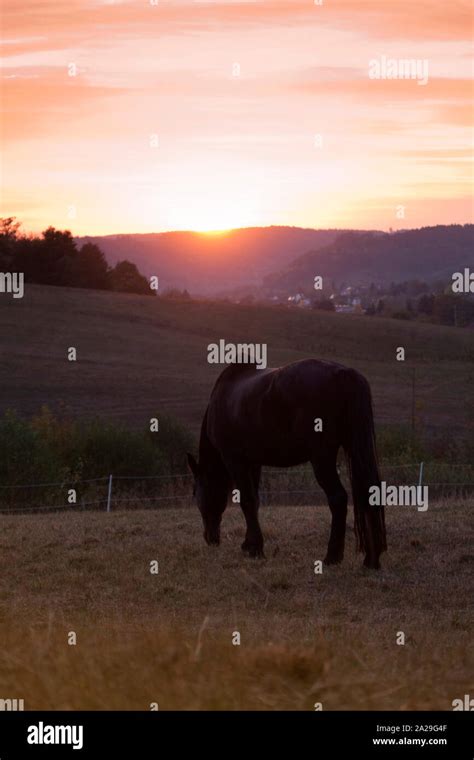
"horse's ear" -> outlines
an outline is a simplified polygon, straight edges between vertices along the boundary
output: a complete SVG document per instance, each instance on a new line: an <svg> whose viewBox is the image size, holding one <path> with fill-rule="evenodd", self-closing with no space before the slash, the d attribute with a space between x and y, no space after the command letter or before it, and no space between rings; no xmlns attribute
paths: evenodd
<svg viewBox="0 0 474 760"><path fill-rule="evenodd" d="M198 476L199 467L197 462L193 455L189 453L187 453L187 459L189 467L193 473L194 477Z"/></svg>

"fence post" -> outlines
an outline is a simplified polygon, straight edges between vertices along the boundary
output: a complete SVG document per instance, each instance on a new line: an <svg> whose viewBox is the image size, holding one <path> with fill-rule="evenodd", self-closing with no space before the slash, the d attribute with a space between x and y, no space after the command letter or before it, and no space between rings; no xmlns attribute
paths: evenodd
<svg viewBox="0 0 474 760"><path fill-rule="evenodd" d="M110 512L111 506L112 486L113 475L111 473L109 476L108 492L107 503L107 512Z"/></svg>
<svg viewBox="0 0 474 760"><path fill-rule="evenodd" d="M421 488L422 485L423 477L423 472L424 464L422 461L420 464L419 476L419 480L418 484Z"/></svg>

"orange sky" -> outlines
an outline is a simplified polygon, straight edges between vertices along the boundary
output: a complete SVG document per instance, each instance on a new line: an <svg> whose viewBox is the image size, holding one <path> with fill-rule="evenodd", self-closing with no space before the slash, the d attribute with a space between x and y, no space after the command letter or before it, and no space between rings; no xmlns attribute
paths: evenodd
<svg viewBox="0 0 474 760"><path fill-rule="evenodd" d="M1 215L17 215L27 230L38 231L51 224L79 235L282 224L316 227L367 227L384 229L472 221L471 62L469 49L472 21L469 2L462 0L419 0L410 3L387 0L324 0L321 6L310 0L257 0L242 2L187 0L28 0L2 0L2 109L3 179ZM370 80L368 73L371 58L428 59L430 80L424 87L411 80ZM69 64L76 64L77 76L68 76ZM151 147L152 135L158 135L158 147ZM322 135L322 148L315 144L315 135ZM405 217L397 218L398 207L403 205Z"/></svg>

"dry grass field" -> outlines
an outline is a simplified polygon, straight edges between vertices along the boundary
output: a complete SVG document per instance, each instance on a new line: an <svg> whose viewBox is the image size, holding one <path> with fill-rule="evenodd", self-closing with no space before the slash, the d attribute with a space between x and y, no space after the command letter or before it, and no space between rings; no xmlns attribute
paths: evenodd
<svg viewBox="0 0 474 760"><path fill-rule="evenodd" d="M262 525L267 538L265 561L255 561L242 557L243 519L239 509L230 506L224 517L222 543L218 549L204 546L198 511L190 509L0 516L0 698L24 698L26 709L147 709L156 701L161 709L268 709L313 710L317 701L326 709L451 709L451 702L471 690L474 672L470 647L473 619L472 596L474 557L472 538L472 502L438 502L422 514L409 507L392 508L387 515L389 547L380 572L363 570L349 529L345 562L316 576L313 563L324 556L329 526L327 506L262 509ZM75 631L78 644L68 646L68 632ZM159 560L159 574L149 573L152 560ZM240 632L241 646L232 645L233 632ZM405 646L396 645L399 631L405 632Z"/></svg>

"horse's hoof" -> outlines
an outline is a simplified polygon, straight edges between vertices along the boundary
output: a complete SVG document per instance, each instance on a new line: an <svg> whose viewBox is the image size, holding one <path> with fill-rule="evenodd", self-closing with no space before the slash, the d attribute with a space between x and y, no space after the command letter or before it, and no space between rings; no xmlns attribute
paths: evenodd
<svg viewBox="0 0 474 760"><path fill-rule="evenodd" d="M367 556L364 560L363 566L368 569L378 570L381 568L380 563L378 560L370 560Z"/></svg>
<svg viewBox="0 0 474 760"><path fill-rule="evenodd" d="M343 555L328 555L324 558L323 563L325 565L334 565L341 564L343 560Z"/></svg>
<svg viewBox="0 0 474 760"><path fill-rule="evenodd" d="M210 532L206 530L205 532L204 530L204 537L205 541L208 546L218 546L220 543L220 533L218 532Z"/></svg>
<svg viewBox="0 0 474 760"><path fill-rule="evenodd" d="M245 540L241 546L242 552L251 558L266 558L263 551L263 547L259 547L255 545L247 543Z"/></svg>

